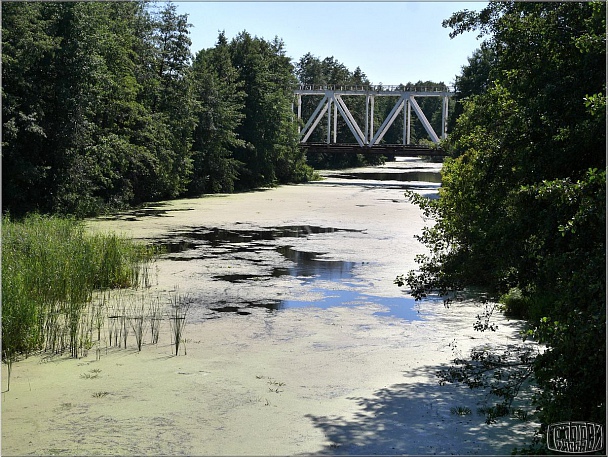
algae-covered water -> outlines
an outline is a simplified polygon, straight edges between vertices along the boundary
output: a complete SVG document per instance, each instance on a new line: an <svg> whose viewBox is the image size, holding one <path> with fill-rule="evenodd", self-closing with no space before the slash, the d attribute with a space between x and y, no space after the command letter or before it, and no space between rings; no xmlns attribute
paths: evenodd
<svg viewBox="0 0 608 457"><path fill-rule="evenodd" d="M402 237L398 230L389 231L375 212L388 204L396 209L407 203L402 190L409 189L425 193L432 198L440 184L439 164L410 159L390 163L382 167L324 172L324 180L297 187L312 199L323 188L324 201L316 201L324 210L306 210L301 203L302 195L277 203L272 226L266 223L269 214L258 212L259 216L220 224L198 219L193 211L187 225L177 225L147 241L163 248L162 263L173 262L191 273L190 278L197 277L196 282L188 281L201 318L216 318L226 313L248 315L260 309L275 312L296 307L327 309L333 307L378 306L377 315L412 320L421 318L416 303L389 281L374 284L380 291L370 289L369 273L381 269L402 255L396 247L405 243L415 249L417 242L411 237ZM156 208L131 212L122 216L122 222L140 222L170 215L170 211ZM332 219L331 207L340 205L346 188L350 194L369 193L357 203L353 200L349 221L337 211ZM381 216L390 218L390 207ZM403 272L395 268L394 276Z"/></svg>

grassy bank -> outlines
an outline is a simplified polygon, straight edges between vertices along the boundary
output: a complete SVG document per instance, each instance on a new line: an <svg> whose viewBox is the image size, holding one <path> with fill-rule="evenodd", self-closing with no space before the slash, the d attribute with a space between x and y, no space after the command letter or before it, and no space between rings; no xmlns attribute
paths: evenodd
<svg viewBox="0 0 608 457"><path fill-rule="evenodd" d="M95 290L135 287L146 285L153 251L149 248L114 234L88 234L82 223L73 219L34 215L16 222L7 217L3 218L2 229L2 361L9 364L18 356L41 350L56 353L68 352L75 357L91 342L92 323L88 317L88 308Z"/></svg>

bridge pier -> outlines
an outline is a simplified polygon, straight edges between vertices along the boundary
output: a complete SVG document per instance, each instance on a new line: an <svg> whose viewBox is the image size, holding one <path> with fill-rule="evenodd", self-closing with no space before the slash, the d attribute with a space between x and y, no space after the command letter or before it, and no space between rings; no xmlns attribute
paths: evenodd
<svg viewBox="0 0 608 457"><path fill-rule="evenodd" d="M443 99L442 121L442 139L446 139L447 137L447 122L448 118L449 100L446 96Z"/></svg>
<svg viewBox="0 0 608 457"><path fill-rule="evenodd" d="M404 116L404 123L403 144L405 145L410 145L411 127L411 108L410 101L406 99L406 110Z"/></svg>

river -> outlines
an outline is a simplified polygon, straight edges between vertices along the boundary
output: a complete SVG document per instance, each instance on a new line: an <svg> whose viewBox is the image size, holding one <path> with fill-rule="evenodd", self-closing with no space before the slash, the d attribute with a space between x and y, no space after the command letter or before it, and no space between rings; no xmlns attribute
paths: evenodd
<svg viewBox="0 0 608 457"><path fill-rule="evenodd" d="M220 317L223 312L247 315L260 309L275 312L295 307L378 306L377 314L410 320L421 318L413 300L392 284L392 280L408 268L414 268L412 254L424 251L412 235L420 231L423 222L418 211L404 197L405 188L436 198L441 179L440 164L421 159L409 158L387 163L383 166L336 171L322 171L323 180L296 186L285 186L242 194L213 196L197 199L163 203L111 217L111 229L125 231L149 243L163 247L166 253L159 258L160 270L168 272L160 281L167 288L173 286L190 295L198 306L191 317L200 320ZM150 235L146 233L146 225L162 219L166 223L163 230Z"/></svg>
<svg viewBox="0 0 608 457"><path fill-rule="evenodd" d="M403 195L406 188L435 199L438 194L440 165L412 157L378 167L322 172L325 180L243 193L159 202L140 209L89 221L90 231L115 231L167 248L150 270L148 287L133 292L117 292L112 296L126 308L156 302L170 309L171 301L181 296L191 304L177 357L168 315L161 319L160 338L155 344L146 332L141 350L136 347L132 333L121 347L109 343L110 318L103 326L101 340L82 358L34 356L14 364L9 391L2 392L2 453L9 455L280 455L315 454L505 454L531 440L536 424L511 417L489 427L475 410L486 405L490 397L457 384L438 386L436 374L456 356L466 355L472 347L496 347L519 342L519 324L496 315L497 331L480 334L472 326L485 305L470 301L454 303L448 308L434 301L416 302L392 282L396 276L416 267L415 256L426 251L415 238L429 222ZM467 416L454 415L453 410L471 411Z"/></svg>

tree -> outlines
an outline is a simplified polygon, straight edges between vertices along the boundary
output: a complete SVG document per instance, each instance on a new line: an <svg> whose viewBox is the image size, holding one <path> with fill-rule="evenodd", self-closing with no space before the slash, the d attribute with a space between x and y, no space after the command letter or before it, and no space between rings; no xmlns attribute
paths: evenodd
<svg viewBox="0 0 608 457"><path fill-rule="evenodd" d="M192 26L187 21L187 15L177 15L177 6L169 2L164 8L152 16L153 27L151 40L153 44L154 59L152 62L154 74L151 105L151 119L158 130L152 133L158 139L152 144L157 161L156 177L158 188L152 190L148 198L154 199L163 198L174 198L185 191L189 181L192 169L191 152L192 133L194 126L193 101L190 67L191 56L190 49L191 42L188 29Z"/></svg>
<svg viewBox="0 0 608 457"><path fill-rule="evenodd" d="M244 31L231 41L229 47L233 64L238 71L240 82L246 95L243 120L236 132L246 145L235 150L234 157L245 165L240 175L239 188L250 188L308 179L312 171L306 166L304 154L298 147L297 126L291 108L291 103L296 82L292 70L290 59L285 55L283 42L277 38L270 42L252 36Z"/></svg>
<svg viewBox="0 0 608 457"><path fill-rule="evenodd" d="M84 215L97 211L104 202L123 191L116 188L121 169L120 142L116 130L132 97L128 51L124 47L129 45L128 22L137 4L71 4L22 5L14 4L3 5L3 28L5 89L3 93L5 142L3 154L5 203L7 209L17 214L33 210L69 212ZM111 132L118 144L116 148L102 148ZM27 126L22 122L29 118Z"/></svg>
<svg viewBox="0 0 608 457"><path fill-rule="evenodd" d="M296 65L294 70L300 84L303 85L327 85L328 82L324 73L323 65L320 59L310 53L305 54Z"/></svg>
<svg viewBox="0 0 608 457"><path fill-rule="evenodd" d="M239 171L244 164L233 158L233 152L236 148L244 146L244 142L238 137L236 131L242 120L245 94L241 89L242 85L238 80L238 73L232 64L226 38L223 32L219 35L215 48L199 51L193 64L193 76L197 106L196 111L198 119L194 134L193 156L194 164L193 177L188 190L193 194L221 192L233 192Z"/></svg>
<svg viewBox="0 0 608 457"><path fill-rule="evenodd" d="M73 4L58 12L62 26L56 30L63 36L59 53L57 79L54 83L60 96L53 111L55 119L68 126L74 125L71 144L64 144L61 140L48 146L58 157L64 149L67 159L63 167L57 167L55 180L58 186L55 194L54 211L77 214L81 216L95 214L104 209L125 207L140 197L133 185L142 165L154 161L147 149L134 140L141 125L145 123L145 109L137 100L141 88L134 75L136 67L132 51L138 47L135 27L138 15L142 14L142 4L102 4ZM75 119L74 113L80 113Z"/></svg>
<svg viewBox="0 0 608 457"><path fill-rule="evenodd" d="M468 65L463 67L461 75L455 77L455 90L456 94L453 98L454 104L454 111L449 115L448 128L450 131L454 128L456 120L463 113L462 101L466 100L473 95L478 95L487 91L491 84L490 72L494 63L495 55L493 48L484 43L478 49L473 52L472 56L468 58Z"/></svg>
<svg viewBox="0 0 608 457"><path fill-rule="evenodd" d="M41 3L2 3L2 120L2 166L3 170L2 183L3 203L4 209L16 215L35 210L49 210L50 206L44 201L52 190L51 160L46 145L48 136L52 134L47 115L51 110L50 98L54 92L53 87L52 63L54 54L61 42L49 33L53 21L47 13L48 5Z"/></svg>
<svg viewBox="0 0 608 457"><path fill-rule="evenodd" d="M69 213L84 216L144 201L177 196L185 190L191 169L190 153L193 118L191 113L192 97L188 73L190 55L186 16L178 16L170 3L159 14L151 14L143 2L99 3L76 2L35 4L10 3L2 5L3 19L3 183L5 209L17 215L32 211Z"/></svg>
<svg viewBox="0 0 608 457"><path fill-rule="evenodd" d="M447 145L452 157L444 163L441 197L433 202L412 196L437 223L434 227L426 228L420 238L432 252L418 259L421 270L397 281L406 281L419 298L433 289L447 290L479 286L502 298L506 312L528 319L529 334L548 347L534 362L534 376L542 392L535 398L543 425L562 420L589 420L602 423L605 417L605 282L605 3L540 3L492 2L480 12L458 12L443 24L454 29L453 35L475 29L489 36L457 81L462 95L462 110Z"/></svg>

